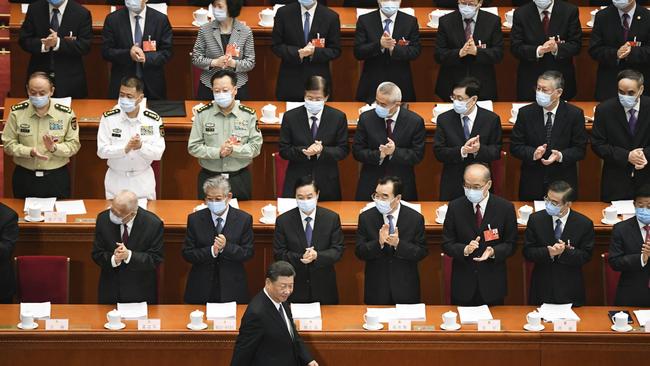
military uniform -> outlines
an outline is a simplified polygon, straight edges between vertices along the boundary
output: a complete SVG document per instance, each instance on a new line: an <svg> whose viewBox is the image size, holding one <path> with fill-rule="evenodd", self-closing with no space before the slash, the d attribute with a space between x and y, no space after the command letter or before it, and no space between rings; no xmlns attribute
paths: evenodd
<svg viewBox="0 0 650 366"><path fill-rule="evenodd" d="M233 196L241 200L251 199L252 186L250 173L247 168L253 158L259 155L262 143L262 135L257 126L257 119L255 110L236 101L232 110L228 115L224 115L219 106L212 102L196 110L191 132L188 143L188 150L191 155L198 158L202 168L198 177L198 199L204 199L203 182L209 178L221 174L229 179L232 189ZM224 158L220 157L221 146L230 138L238 140L239 144L233 145L232 154Z"/></svg>
<svg viewBox="0 0 650 366"><path fill-rule="evenodd" d="M43 117L39 117L29 100L12 106L2 137L5 153L12 156L16 167L13 174L13 192L15 198L36 197L47 197L70 198L70 176L66 165L70 162L70 157L76 154L80 148L79 129L74 112L67 106L51 102L48 111ZM54 151L47 151L42 138L47 133L55 138L55 146ZM42 160L30 156L30 152L35 146L39 153L47 156L49 160Z"/></svg>
<svg viewBox="0 0 650 366"><path fill-rule="evenodd" d="M138 114L135 118L131 118L117 107L104 113L101 119L97 135L97 155L103 159L107 159L108 169L105 176L105 193L107 199L113 199L121 190L128 190L134 192L138 198L156 199L156 185L155 178L151 163L156 160L160 160L165 149L164 132L163 122L159 115L150 110L140 107ZM141 149L125 152L125 148L131 138L139 133L142 144Z"/></svg>

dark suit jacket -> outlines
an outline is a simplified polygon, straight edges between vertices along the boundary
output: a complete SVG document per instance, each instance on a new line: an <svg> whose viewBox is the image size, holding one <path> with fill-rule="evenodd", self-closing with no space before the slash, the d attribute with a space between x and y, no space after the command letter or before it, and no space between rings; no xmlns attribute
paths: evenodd
<svg viewBox="0 0 650 366"><path fill-rule="evenodd" d="M296 271L296 275L294 279L294 290L290 298L290 302L303 303L320 302L324 305L338 304L338 294L336 276L334 265L341 259L344 250L343 233L341 227L340 219L338 214L324 207L317 207L315 220L312 224L312 244L318 255L316 260L309 264L304 264L300 261L307 247L306 237L299 210L295 208L280 215L276 221L273 246L275 260L283 260L292 264Z"/></svg>
<svg viewBox="0 0 650 366"><path fill-rule="evenodd" d="M363 68L357 89L356 99L370 104L375 100L376 90L380 83L387 81L394 82L402 91L402 101L415 101L416 97L411 73L410 62L419 56L421 49L418 23L416 18L398 10L395 20L392 36L395 40L405 40L410 43L404 46L396 45L392 54L386 50L382 54L380 42L384 26L381 21L379 10L377 10L361 16L357 19L354 44L354 55L358 60L363 61Z"/></svg>
<svg viewBox="0 0 650 366"><path fill-rule="evenodd" d="M340 40L340 22L338 14L324 5L317 4L310 29L309 40L316 38L318 34L325 39L325 48L316 48L313 55L305 58L301 61L297 51L306 45L304 38L301 6L297 1L284 6L276 12L272 34L272 52L281 59L280 69L278 73L276 87L276 98L281 101L303 101L305 83L311 76L318 75L327 79L331 89L330 61L339 57L341 53Z"/></svg>
<svg viewBox="0 0 650 366"><path fill-rule="evenodd" d="M13 296L15 291L16 283L15 273L13 263L13 253L16 241L18 240L18 216L16 212L4 204L0 203L0 302L11 302Z"/></svg>
<svg viewBox="0 0 650 366"><path fill-rule="evenodd" d="M205 304L210 297L214 285L212 281L218 281L219 297L220 302L236 301L238 303L247 303L249 299L246 273L243 262L251 258L254 253L252 223L252 217L248 213L229 206L226 222L221 231L227 241L222 253L218 254L215 259L212 255L212 248L215 236L215 226L209 209L204 209L193 213L188 216L187 230L182 253L184 259L192 264L186 285L184 301L193 304Z"/></svg>
<svg viewBox="0 0 650 366"><path fill-rule="evenodd" d="M441 65L436 84L436 94L442 99L448 101L453 89L454 84L467 76L473 76L479 80L481 86L479 94L479 100L488 100L497 99L497 89L495 69L494 65L500 62L503 57L503 38L501 30L501 22L499 17L486 11L479 11L477 17L473 34L474 41L478 45L479 39L486 48L477 48L477 56L470 55L460 58L459 52L466 42L464 30L465 25L459 10L453 12L440 17L434 56L437 62Z"/></svg>
<svg viewBox="0 0 650 366"><path fill-rule="evenodd" d="M608 262L613 270L621 272L616 292L615 303L616 306L650 307L650 289L648 286L650 279L650 264L642 268L641 261L641 249L643 242L643 238L636 216L614 225L609 248L609 257Z"/></svg>
<svg viewBox="0 0 650 366"><path fill-rule="evenodd" d="M359 118L352 148L353 157L362 164L359 180L356 192L356 200L368 201L375 190L378 179L386 175L395 175L401 177L403 184L402 200L417 200L417 193L414 168L424 157L425 132L424 121L420 116L402 106L393 127L393 137L396 147L392 157L386 157L380 166L379 162L380 158L379 145L387 143L386 125L385 121L377 116L374 109L362 113Z"/></svg>
<svg viewBox="0 0 650 366"><path fill-rule="evenodd" d="M133 34L129 17L129 12L127 8L122 8L108 15L104 23L103 34L102 55L104 59L112 63L108 95L109 100L118 98L121 79L126 76L136 75L136 63L130 58L130 50L133 45ZM143 33L143 41L150 39L156 42L156 51L145 53L146 60L143 66L143 76L145 87L145 96L149 99L166 99L166 86L164 72L164 67L172 55L172 30L167 16L148 6L146 12Z"/></svg>
<svg viewBox="0 0 650 366"><path fill-rule="evenodd" d="M451 293L452 301L467 303L473 299L478 287L482 298L487 303L495 303L503 300L507 294L507 270L506 259L515 252L517 236L516 214L512 203L494 194L490 194L480 228L476 226L475 214L472 203L463 197L450 201L443 227L443 238L442 249L445 254L453 258L451 285ZM481 236L479 249L475 250L470 256L464 256L464 248L478 236ZM481 256L487 246L492 246L495 252L494 258L481 262L475 262L473 258ZM499 239L488 242L484 242L484 231L488 229L488 224L493 229L498 229Z"/></svg>
<svg viewBox="0 0 650 366"><path fill-rule="evenodd" d="M642 96L635 134L630 133L628 119L624 110L617 97L597 105L592 130L591 143L592 148L596 155L603 159L603 164L601 182L601 200L607 202L615 200L633 199L635 189L646 183L650 182L650 165L638 171L628 160L629 151L642 147L646 157L650 159L650 97Z"/></svg>
<svg viewBox="0 0 650 366"><path fill-rule="evenodd" d="M341 200L341 191L339 177L338 161L342 160L349 154L348 137L348 127L346 115L342 112L326 105L323 110L316 138L322 142L323 150L319 157L308 157L301 151L312 145L314 142L309 125L309 117L305 107L296 108L284 114L280 131L279 152L281 157L289 162L286 172L282 197L295 197L294 184L300 178L307 175L312 175L320 189L319 201L336 201Z"/></svg>
<svg viewBox="0 0 650 366"><path fill-rule="evenodd" d="M585 128L584 114L581 109L561 100L556 111L551 134L551 143L547 148L543 158L548 158L553 150L559 150L563 156L562 162L545 165L539 160L533 160L534 151L537 147L546 143L546 132L545 125L547 117L543 108L535 103L523 107L519 110L516 122L512 132L510 151L514 157L521 160L521 172L519 188L519 199L524 201L541 200L546 195L548 184L556 180L563 180L567 182L575 189L576 197L578 192L577 162L584 159L587 140L587 134Z"/></svg>
<svg viewBox="0 0 650 366"><path fill-rule="evenodd" d="M550 18L548 35L545 34L537 6L532 2L526 4L515 10L511 34L511 50L513 54L519 61L517 72L517 99L521 101L535 101L535 88L538 76L549 70L555 70L562 73L565 83L562 96L567 100L574 98L577 92L573 57L579 54L581 48L582 36L578 8L574 5L564 1L555 1ZM558 44L558 51L556 57L549 53L544 54L542 58L537 58L537 48L554 36L559 36L562 43Z"/></svg>
<svg viewBox="0 0 650 366"><path fill-rule="evenodd" d="M52 51L45 53L41 52L41 39L47 37L50 33L50 26L49 3L45 0L39 0L30 5L20 30L19 41L21 48L32 55L27 70L28 76L34 72L39 71L55 74L55 97L63 97L84 98L88 95L83 60L83 56L89 53L92 37L92 22L90 12L73 0L68 1L60 23L58 33L60 40L60 45L58 51ZM69 38L71 34L75 39Z"/></svg>
<svg viewBox="0 0 650 366"><path fill-rule="evenodd" d="M500 159L502 143L502 134L500 117L491 111L476 106L477 113L469 138L479 135L481 145L477 154L468 154L466 158L462 158L460 150L467 140L465 139L461 116L453 110L448 111L438 116L434 139L433 150L437 160L443 163L440 185L440 201L449 201L464 195L463 184L463 176L465 167L470 164L478 162L487 163Z"/></svg>
<svg viewBox="0 0 650 366"><path fill-rule="evenodd" d="M528 220L525 235L523 254L525 259L535 263L532 275L529 296L529 305L540 305L544 303L553 303L557 304L572 303L576 306L581 306L585 304L585 289L582 271L582 266L591 260L594 244L594 228L591 219L571 209L560 238L564 243L569 244L576 249L567 249L560 255L551 259L547 247L556 244L554 233L555 224L552 217L544 210L532 214Z"/></svg>
<svg viewBox="0 0 650 366"><path fill-rule="evenodd" d="M355 253L357 257L365 262L365 279L364 300L365 304L386 305L400 303L420 303L420 284L418 268L418 262L425 258L428 254L424 229L424 217L416 211L402 204L396 224L399 235L399 243L396 249L386 244L382 250L379 241L379 231L384 224L383 215L375 208L368 209L359 215Z"/></svg>
<svg viewBox="0 0 650 366"><path fill-rule="evenodd" d="M150 304L157 304L157 276L156 269L163 260L163 222L154 214L139 207L126 246L133 252L129 264L122 262L118 267L112 268L111 259L118 242L122 242L120 231L120 225L113 224L109 219L109 209L99 213L96 220L95 237L92 253L92 258L101 268L98 290L98 303L103 304L114 304L118 302L140 302L145 301Z"/></svg>
<svg viewBox="0 0 650 366"><path fill-rule="evenodd" d="M264 292L260 291L250 302L242 318L230 366L305 366L314 359L303 341L294 325L289 303L282 304L289 319L294 336L292 339L285 323L280 316L278 309Z"/></svg>
<svg viewBox="0 0 650 366"><path fill-rule="evenodd" d="M617 96L617 83L616 78L619 71L627 69L634 69L643 73L646 78L650 77L650 11L637 3L627 39L623 40L624 32L617 8L611 5L596 14L589 46L589 55L598 62L595 96L596 100L601 101ZM642 43L642 47L632 47L631 53L626 59L618 60L616 51L627 41L631 41L635 38ZM644 95L650 95L650 88L644 91Z"/></svg>

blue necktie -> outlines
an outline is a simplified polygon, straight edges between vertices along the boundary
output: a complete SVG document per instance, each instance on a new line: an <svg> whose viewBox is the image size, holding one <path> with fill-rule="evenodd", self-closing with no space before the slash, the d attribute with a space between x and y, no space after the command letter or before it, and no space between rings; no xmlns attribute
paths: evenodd
<svg viewBox="0 0 650 366"><path fill-rule="evenodd" d="M556 240L560 240L562 233L563 230L562 225L562 221L558 218L556 221L556 227L555 225L554 235Z"/></svg>
<svg viewBox="0 0 650 366"><path fill-rule="evenodd" d="M468 116L463 116L463 124L464 136L466 140L469 139L471 131L470 132L469 124L470 120Z"/></svg>
<svg viewBox="0 0 650 366"><path fill-rule="evenodd" d="M303 27L305 43L306 45L309 41L310 23L310 14L309 12L305 12L305 16L304 27Z"/></svg>
<svg viewBox="0 0 650 366"><path fill-rule="evenodd" d="M307 247L312 247L312 241L313 229L310 223L312 219L311 217L306 217L305 219L306 223L305 230L305 234L307 243Z"/></svg>
<svg viewBox="0 0 650 366"><path fill-rule="evenodd" d="M136 44L141 48L143 47L142 42L143 35L142 34L142 30L139 21L141 18L141 16L137 15L135 17L134 44ZM142 78L143 74L142 68L142 64L140 62L136 63L136 76L140 78Z"/></svg>
<svg viewBox="0 0 650 366"><path fill-rule="evenodd" d="M387 19L383 22L385 22L385 25L383 29L384 32L390 34L390 25L392 21L391 19Z"/></svg>
<svg viewBox="0 0 650 366"><path fill-rule="evenodd" d="M389 222L389 234L394 234L395 230L395 228L393 220L393 215L387 215L387 218Z"/></svg>
<svg viewBox="0 0 650 366"><path fill-rule="evenodd" d="M59 28L59 22L58 18L59 10L60 9L54 8L52 10L52 16L50 24L50 28L56 32L58 32Z"/></svg>

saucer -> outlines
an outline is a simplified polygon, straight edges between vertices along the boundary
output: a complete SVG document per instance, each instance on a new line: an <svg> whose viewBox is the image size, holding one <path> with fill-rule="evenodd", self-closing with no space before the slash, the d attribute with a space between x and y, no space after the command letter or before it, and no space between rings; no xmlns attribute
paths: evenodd
<svg viewBox="0 0 650 366"><path fill-rule="evenodd" d="M266 123L270 124L279 123L280 121L279 117L275 117L271 119L268 119L264 117L261 117L259 122Z"/></svg>
<svg viewBox="0 0 650 366"><path fill-rule="evenodd" d="M451 326L448 326L443 323L443 324L440 325L440 327L442 330L451 331L459 330L461 327L462 326L458 323L455 324Z"/></svg>
<svg viewBox="0 0 650 366"><path fill-rule="evenodd" d="M505 27L510 28L512 28L512 24L506 21L501 24Z"/></svg>
<svg viewBox="0 0 650 366"><path fill-rule="evenodd" d="M427 22L427 26L431 28L435 28L434 29L438 28L438 26L433 24L434 23L429 22L428 24Z"/></svg>
<svg viewBox="0 0 650 366"><path fill-rule="evenodd" d="M622 332L628 332L632 330L633 328L631 325L627 324L626 326L622 328L618 328L614 325L611 326L611 328L613 331Z"/></svg>
<svg viewBox="0 0 650 366"><path fill-rule="evenodd" d="M274 23L273 22L269 24L266 24L260 21L259 23L258 21L258 25L262 27L273 27Z"/></svg>
<svg viewBox="0 0 650 366"><path fill-rule="evenodd" d="M105 323L104 326L104 328L111 330L120 330L125 328L126 326L126 324L124 323L120 323L120 326L116 327L113 327L109 324L111 323Z"/></svg>
<svg viewBox="0 0 650 366"><path fill-rule="evenodd" d="M274 218L270 220L263 217L262 216L259 220L260 222L264 224L271 225L275 224L275 218Z"/></svg>
<svg viewBox="0 0 650 366"><path fill-rule="evenodd" d="M508 120L508 122L513 123L511 124L515 124L516 123L516 119L512 117L511 116Z"/></svg>
<svg viewBox="0 0 650 366"><path fill-rule="evenodd" d="M195 326L190 323L188 323L187 326L188 329L193 330L203 330L207 328L208 326L208 324L204 323L198 326Z"/></svg>
<svg viewBox="0 0 650 366"><path fill-rule="evenodd" d="M617 223L621 222L621 219L617 218L613 221L611 222L607 220L604 218L602 218L601 221L601 223L608 225L613 225Z"/></svg>
<svg viewBox="0 0 650 366"><path fill-rule="evenodd" d="M591 20L587 22L586 25L589 27L593 27L593 23Z"/></svg>
<svg viewBox="0 0 650 366"><path fill-rule="evenodd" d="M44 221L44 216L40 216L39 218L33 218L29 216L26 216L24 217L25 221L30 222L40 222Z"/></svg>
<svg viewBox="0 0 650 366"><path fill-rule="evenodd" d="M378 323L378 325L373 327L372 327L369 325L364 323L362 326L364 329L373 331L377 330L381 330L384 327L382 323Z"/></svg>
<svg viewBox="0 0 650 366"><path fill-rule="evenodd" d="M195 20L191 22L191 24L197 27L200 27L210 22L211 21L208 21L200 23Z"/></svg>
<svg viewBox="0 0 650 366"><path fill-rule="evenodd" d="M438 224L444 224L444 219L440 219L439 217L436 217L435 222Z"/></svg>
<svg viewBox="0 0 650 366"><path fill-rule="evenodd" d="M534 326L530 324L526 324L522 327L526 330L529 331L540 331L545 329L544 325L542 324L537 325L539 326Z"/></svg>
<svg viewBox="0 0 650 366"><path fill-rule="evenodd" d="M34 321L31 327L25 327L21 324L23 323L18 323L17 326L19 329L28 330L32 330L38 328L38 323L35 321Z"/></svg>
<svg viewBox="0 0 650 366"><path fill-rule="evenodd" d="M527 225L527 220L524 220L520 218L517 218L517 223L520 225L525 225L523 226Z"/></svg>

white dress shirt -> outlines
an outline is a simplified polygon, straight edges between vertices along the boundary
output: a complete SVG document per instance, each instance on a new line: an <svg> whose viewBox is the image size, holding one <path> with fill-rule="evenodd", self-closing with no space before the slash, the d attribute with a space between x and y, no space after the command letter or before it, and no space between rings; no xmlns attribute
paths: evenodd
<svg viewBox="0 0 650 366"><path fill-rule="evenodd" d="M225 210L221 215L217 215L211 211L210 210L213 225L216 229L217 222L217 218L221 218L223 220L222 223L222 231L225 226L229 209L229 205L226 205L226 209ZM215 258L224 251L222 249L217 253L214 252L214 246L211 246L211 253L214 259Z"/></svg>
<svg viewBox="0 0 650 366"><path fill-rule="evenodd" d="M539 15L540 19L543 23L544 16L543 12L546 11L548 12L549 21L549 25L550 23L551 16L554 5L554 0L547 9L542 9L538 7L537 8ZM543 56L540 52L541 45L539 46L538 46L536 50L536 54L537 58L542 58ZM557 56L557 51L551 52L552 56ZM549 34L549 38L554 36Z"/></svg>
<svg viewBox="0 0 650 366"><path fill-rule="evenodd" d="M309 22L309 28L311 32L316 6L317 8L318 4L316 1L314 5L311 9L306 9L304 6L300 5L301 11L301 25L304 26L305 18L305 13L309 13L310 17Z"/></svg>
<svg viewBox="0 0 650 366"><path fill-rule="evenodd" d="M135 16L140 16L139 22L141 31L142 31L143 41L145 40L144 30L146 13L147 12L147 8L146 3L142 10L139 14L133 12L129 10L128 12L129 14L129 19L131 27L131 30L133 42L135 45ZM140 44L139 47L142 48L142 44Z"/></svg>
<svg viewBox="0 0 650 366"><path fill-rule="evenodd" d="M316 122L318 129L320 126L320 125L323 109L321 109L321 111L317 114L309 114L308 112L308 121L310 130L311 130L313 122L312 117L316 117Z"/></svg>
<svg viewBox="0 0 650 366"><path fill-rule="evenodd" d="M312 214L307 215L300 210L301 209L298 210L300 214L303 230L306 230L306 223L305 219L308 217L312 218L311 219L310 224L312 228L312 230L314 229L315 221L315 215L317 208L316 208L310 213Z"/></svg>
<svg viewBox="0 0 650 366"><path fill-rule="evenodd" d="M393 217L393 224L396 229L397 227L397 222L399 215L399 214L401 207L401 202L399 202L395 210L394 211L387 214L382 214L383 218L384 224L390 225L389 222L387 215L392 215Z"/></svg>
<svg viewBox="0 0 650 366"><path fill-rule="evenodd" d="M472 19L472 22L470 23L470 27L472 35L472 38L474 32L478 14L480 10L480 8L478 8L474 15L471 19ZM462 20L463 30L465 29L466 23L464 17ZM476 39L475 38L475 42L478 46L478 40Z"/></svg>
<svg viewBox="0 0 650 366"><path fill-rule="evenodd" d="M264 287L264 290L263 290L267 297L271 300L274 305L275 309L279 312L280 307L281 308L284 315L285 322L290 335L293 339L293 331L291 326L289 322L289 318L283 306L281 306L281 303L276 302L268 293Z"/></svg>
<svg viewBox="0 0 650 366"><path fill-rule="evenodd" d="M124 233L124 226L126 225L127 230L129 237L132 231L132 228L135 217L135 215L130 221L125 224L121 224L120 227L120 237L121 239ZM132 255L132 251L128 249L127 248L128 253L127 257L123 262L127 264L129 264ZM115 255L111 255L111 263L112 267L117 267L122 264L120 263L121 264L116 263L115 259Z"/></svg>
<svg viewBox="0 0 650 366"><path fill-rule="evenodd" d="M481 211L481 217L484 217L485 215L486 206L490 196L489 190L488 192L484 199L478 203L479 207L479 208ZM473 211L476 215L476 204L472 203L473 209Z"/></svg>
<svg viewBox="0 0 650 366"><path fill-rule="evenodd" d="M634 14L636 9L636 1L634 1L634 5L630 11L626 12L625 12L617 8L619 16L619 20L620 20L622 27L623 25L623 14L627 14L626 13L629 15L629 25L630 29L632 27L632 23L634 18Z"/></svg>
<svg viewBox="0 0 650 366"><path fill-rule="evenodd" d="M60 26L61 25L64 12L67 5L67 0L64 0L62 4L58 7L59 13L57 17L59 25ZM54 7L50 4L48 3L49 12L48 21L49 22L51 22ZM61 37L59 34L57 40L56 46L51 49L54 51L59 51ZM41 52L44 53L49 52L49 49L46 49L44 45L42 43L41 48Z"/></svg>
<svg viewBox="0 0 650 366"><path fill-rule="evenodd" d="M553 224L554 231L557 225L556 223L558 219L560 219L562 226L562 231L566 228L566 224L568 217L570 213L570 209L567 209L567 211L565 215L561 217L557 216L552 216Z"/></svg>
<svg viewBox="0 0 650 366"><path fill-rule="evenodd" d="M463 122L464 117L468 117L469 119L468 126L470 133L471 133L477 115L478 105L475 104L471 112L467 115L459 115L461 127L462 128L464 134L464 120ZM467 153L463 153L463 150L461 146L460 150L461 156L462 158L466 158L468 155ZM475 153L474 156L476 155Z"/></svg>
<svg viewBox="0 0 650 366"><path fill-rule="evenodd" d="M630 116L629 112L631 109L635 109L636 110L635 115L637 118L637 122L638 120L638 119L640 108L640 99L639 97L635 106L631 108L628 108L624 107L624 108L626 119L629 123Z"/></svg>
<svg viewBox="0 0 650 366"><path fill-rule="evenodd" d="M385 21L386 19L390 19L391 21L389 25L389 35L392 37L393 32L396 18L397 14L397 12L390 17L388 17L380 10L379 10L381 21L381 23L382 33L385 26Z"/></svg>

